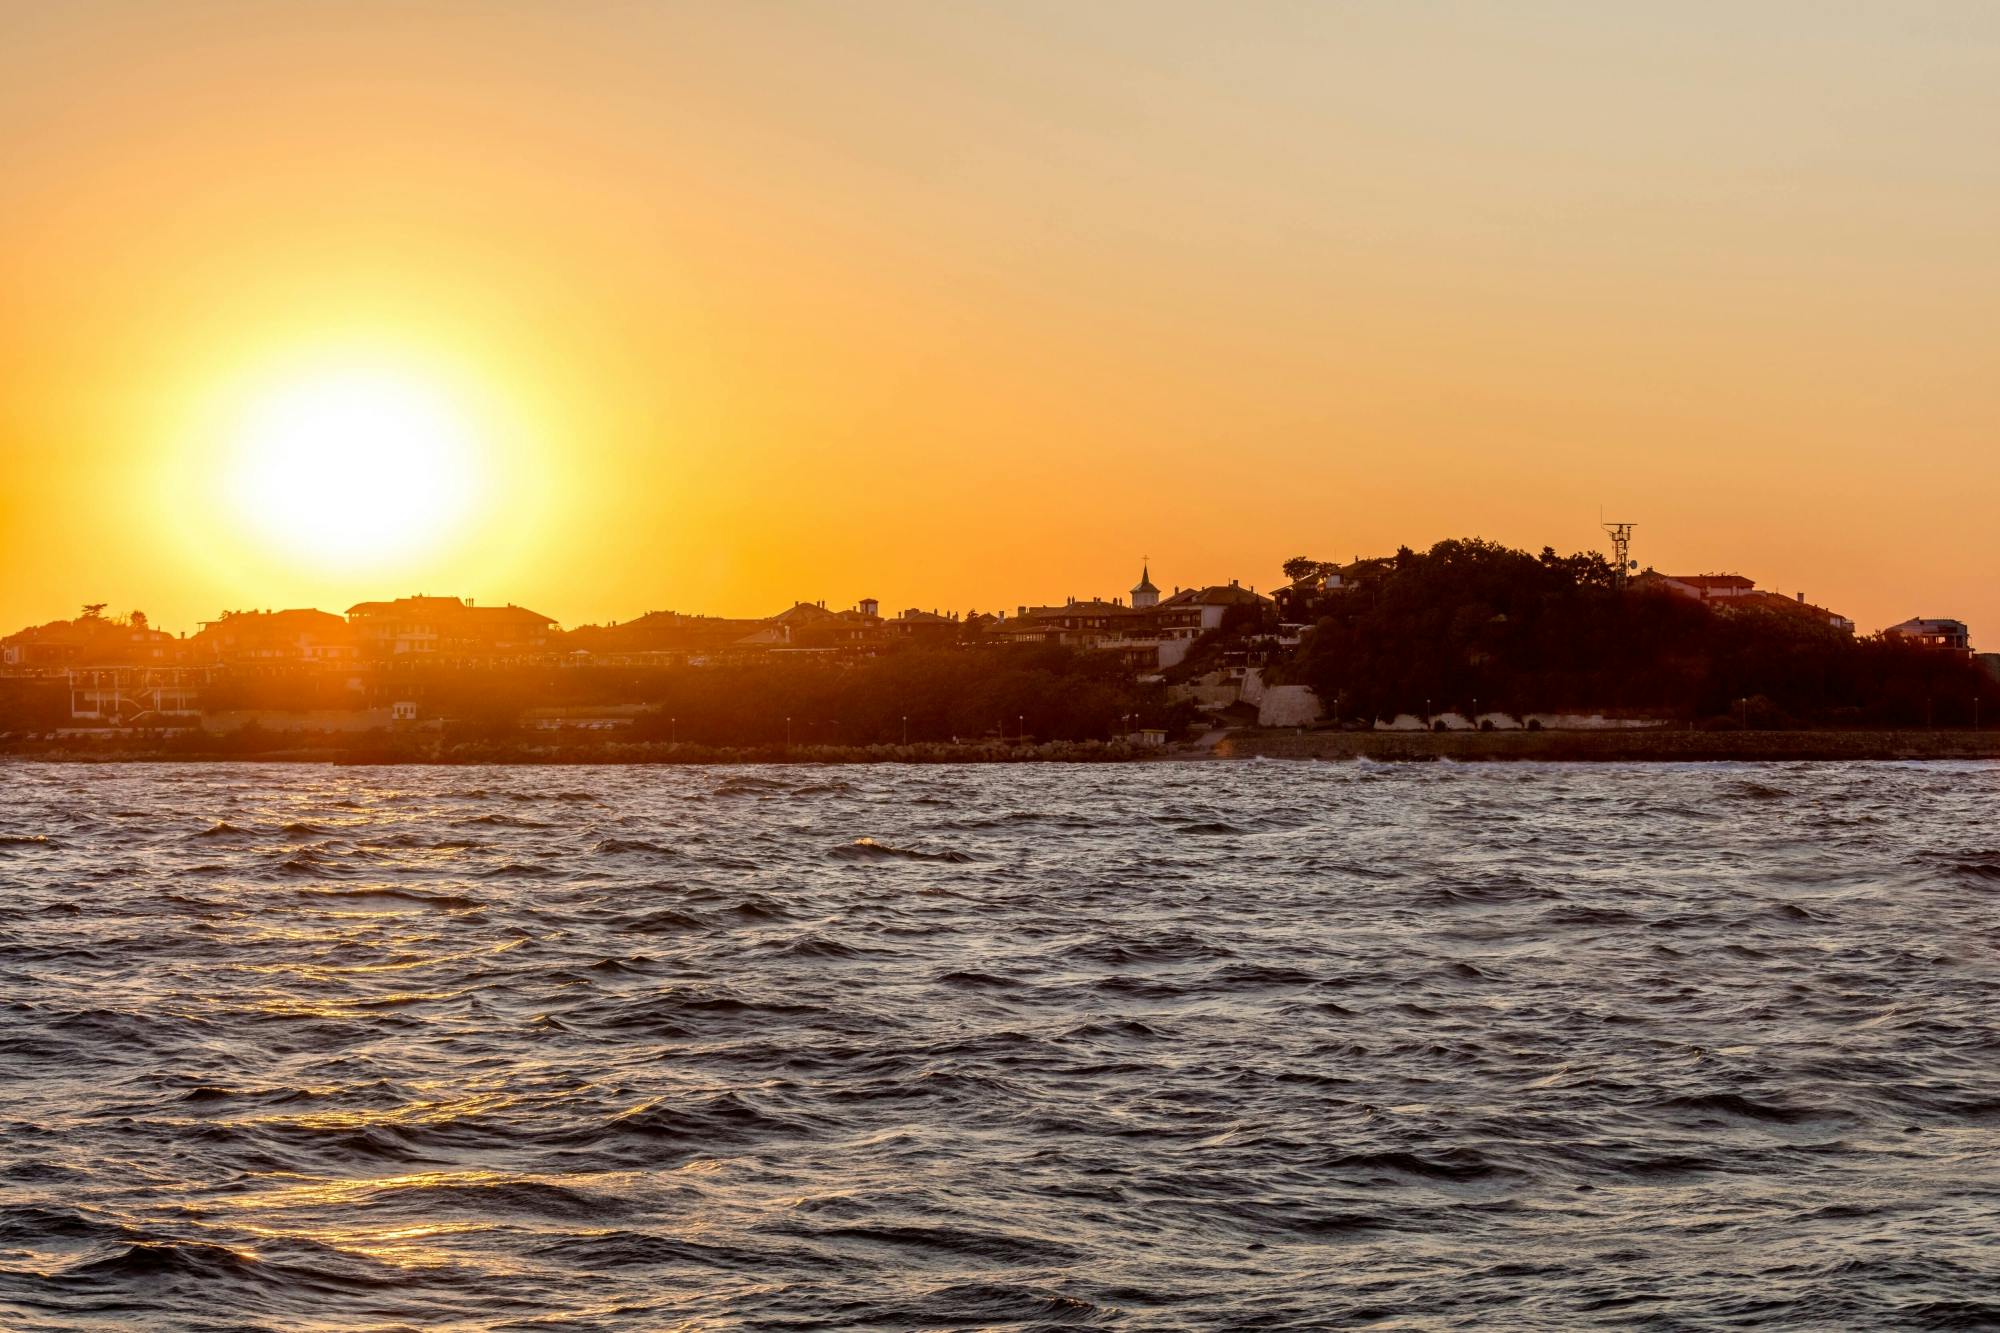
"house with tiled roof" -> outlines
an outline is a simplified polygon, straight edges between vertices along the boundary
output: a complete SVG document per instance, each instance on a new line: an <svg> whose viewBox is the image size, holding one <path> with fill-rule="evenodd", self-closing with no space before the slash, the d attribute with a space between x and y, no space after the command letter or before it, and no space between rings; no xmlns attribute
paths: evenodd
<svg viewBox="0 0 2000 1333"><path fill-rule="evenodd" d="M28 628L0 639L0 665L11 668L31 669L166 663L178 657L178 643L171 634L152 629L143 611L123 617L105 616L101 605L86 608L83 614L72 620L59 620Z"/></svg>
<svg viewBox="0 0 2000 1333"><path fill-rule="evenodd" d="M1630 586L1636 589L1657 588L1696 600L1707 601L1747 596L1757 590L1754 580L1734 573L1667 576L1649 568L1630 580Z"/></svg>
<svg viewBox="0 0 2000 1333"><path fill-rule="evenodd" d="M1191 629L1197 634L1219 628L1231 608L1261 609L1273 607L1273 599L1231 580L1228 584L1177 590L1159 603L1154 614L1161 627L1179 630Z"/></svg>
<svg viewBox="0 0 2000 1333"><path fill-rule="evenodd" d="M672 611L652 611L628 621L578 627L563 636L565 651L610 663L655 664L722 651L760 626L760 622L748 619L685 614Z"/></svg>
<svg viewBox="0 0 2000 1333"><path fill-rule="evenodd" d="M1965 622L1946 618L1914 618L1887 628L1882 632L1886 636L1920 646L1969 655L1973 654L1968 627Z"/></svg>
<svg viewBox="0 0 2000 1333"><path fill-rule="evenodd" d="M1003 642L1056 644L1077 647L1095 647L1106 640L1123 636L1136 619L1151 614L1127 605L1117 599L1107 601L1096 597L1080 600L1071 596L1063 604L1038 606L1020 605L1014 617L995 622L987 630L987 638Z"/></svg>
<svg viewBox="0 0 2000 1333"><path fill-rule="evenodd" d="M275 611L232 611L215 620L204 622L201 630L188 641L188 656L192 661L249 664L335 664L355 660L359 655L355 632L347 620L335 614L306 607Z"/></svg>
<svg viewBox="0 0 2000 1333"><path fill-rule="evenodd" d="M547 651L556 622L551 618L512 604L482 607L461 598L420 595L385 601L362 602L348 609L346 616L364 656L388 659L433 658L443 660L535 655Z"/></svg>
<svg viewBox="0 0 2000 1333"><path fill-rule="evenodd" d="M1663 591L1702 602L1718 610L1762 611L1807 619L1847 632L1853 632L1854 622L1840 613L1807 602L1802 592L1790 597L1758 588L1753 579L1737 574L1667 575L1648 569L1631 579L1629 586L1636 591Z"/></svg>

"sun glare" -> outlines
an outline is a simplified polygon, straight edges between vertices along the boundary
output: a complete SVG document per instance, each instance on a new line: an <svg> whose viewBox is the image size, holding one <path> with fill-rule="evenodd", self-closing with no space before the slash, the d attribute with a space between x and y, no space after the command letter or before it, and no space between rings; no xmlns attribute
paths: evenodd
<svg viewBox="0 0 2000 1333"><path fill-rule="evenodd" d="M469 518L480 479L476 442L464 415L445 394L419 380L392 373L355 371L313 375L280 385L253 400L241 419L229 472L231 500L248 528L275 546L319 564L349 566L381 563L433 547L456 534Z"/></svg>

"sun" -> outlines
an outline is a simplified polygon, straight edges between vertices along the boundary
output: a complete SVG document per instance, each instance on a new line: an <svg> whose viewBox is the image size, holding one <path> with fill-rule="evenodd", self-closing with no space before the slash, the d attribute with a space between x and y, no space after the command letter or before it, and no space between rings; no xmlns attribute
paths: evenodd
<svg viewBox="0 0 2000 1333"><path fill-rule="evenodd" d="M470 519L481 483L480 450L466 415L441 388L412 375L375 369L316 372L280 383L253 397L241 415L227 466L229 499L243 524L271 545L317 565L347 567L388 563L440 545L457 535Z"/></svg>

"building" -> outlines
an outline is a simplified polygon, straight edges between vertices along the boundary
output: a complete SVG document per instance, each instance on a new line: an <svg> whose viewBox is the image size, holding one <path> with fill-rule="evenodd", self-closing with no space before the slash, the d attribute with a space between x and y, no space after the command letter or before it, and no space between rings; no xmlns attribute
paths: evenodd
<svg viewBox="0 0 2000 1333"><path fill-rule="evenodd" d="M916 608L902 610L892 621L885 622L887 631L902 641L932 644L945 644L955 641L959 636L961 624L957 613L942 614L935 609L927 612Z"/></svg>
<svg viewBox="0 0 2000 1333"><path fill-rule="evenodd" d="M21 630L0 640L0 666L23 670L59 670L74 667L163 664L174 661L179 655L179 642L170 634L152 628L143 612L135 611L124 617L105 616L102 603L86 607L74 620L60 620Z"/></svg>
<svg viewBox="0 0 2000 1333"><path fill-rule="evenodd" d="M1344 594L1395 567L1393 558L1357 558L1346 566L1325 562L1296 579L1274 590L1272 598L1282 622L1298 625L1310 624L1316 619L1329 595Z"/></svg>
<svg viewBox="0 0 2000 1333"><path fill-rule="evenodd" d="M66 671L70 719L121 726L166 727L191 725L200 715L201 690L209 683L210 669L173 666L100 666Z"/></svg>
<svg viewBox="0 0 2000 1333"><path fill-rule="evenodd" d="M418 595L387 602L364 602L349 608L347 615L362 656L391 660L455 660L534 656L548 651L556 621L515 604L483 608L461 598Z"/></svg>
<svg viewBox="0 0 2000 1333"><path fill-rule="evenodd" d="M1015 617L996 621L986 627L986 638L996 642L1052 644L1075 647L1097 647L1108 640L1126 638L1151 612L1137 610L1116 599L1108 601L1094 597L1083 601L1070 596L1062 605L1019 606Z"/></svg>
<svg viewBox="0 0 2000 1333"><path fill-rule="evenodd" d="M204 622L202 629L187 643L187 656L191 661L241 664L346 665L360 658L355 632L343 617L314 609L301 609L226 612L219 620Z"/></svg>
<svg viewBox="0 0 2000 1333"><path fill-rule="evenodd" d="M577 627L563 636L563 645L570 660L615 665L663 665L726 652L747 635L755 633L763 623L756 620L683 614L671 611L654 611L625 622Z"/></svg>
<svg viewBox="0 0 2000 1333"><path fill-rule="evenodd" d="M1273 601L1232 581L1228 584L1177 590L1147 607L1130 606L1117 599L1069 599L1060 606L1020 606L1014 618L984 622L984 637L990 641L1047 643L1121 653L1134 670L1146 671L1174 666L1184 659L1195 638L1221 627L1232 608L1241 608L1261 618ZM1150 587L1149 573L1142 577L1140 588Z"/></svg>
<svg viewBox="0 0 2000 1333"><path fill-rule="evenodd" d="M792 607L758 622L755 628L737 640L734 646L740 649L821 649L835 646L840 636L841 614L827 610L823 601L812 602L798 601Z"/></svg>
<svg viewBox="0 0 2000 1333"><path fill-rule="evenodd" d="M1748 596L1756 591L1755 581L1739 574L1711 574L1678 576L1664 575L1648 569L1631 580L1631 587L1656 587L1696 600L1704 601L1723 600Z"/></svg>
<svg viewBox="0 0 2000 1333"><path fill-rule="evenodd" d="M1142 565L1142 578L1131 590L1131 607L1138 610L1150 609L1159 603L1159 591L1150 581L1149 564Z"/></svg>
<svg viewBox="0 0 2000 1333"><path fill-rule="evenodd" d="M1974 653L1970 643L1969 628L1964 622L1942 618L1914 618L1883 630L1885 636L1925 647L1952 651L1970 656Z"/></svg>
<svg viewBox="0 0 2000 1333"><path fill-rule="evenodd" d="M1161 631L1171 637L1193 638L1221 627L1233 608L1241 614L1258 613L1274 607L1273 599L1240 586L1235 579L1225 585L1212 585L1198 589L1179 589L1155 607L1154 618Z"/></svg>
<svg viewBox="0 0 2000 1333"><path fill-rule="evenodd" d="M1809 603L1802 591L1791 597L1757 588L1755 581L1739 574L1716 574L1671 576L1649 569L1631 579L1628 587L1637 591L1664 591L1701 602L1721 611L1761 611L1809 620L1851 634L1856 626L1851 619L1834 611Z"/></svg>
<svg viewBox="0 0 2000 1333"><path fill-rule="evenodd" d="M1228 584L1176 590L1151 611L1144 632L1156 645L1156 665L1163 670L1184 661L1194 642L1203 635L1221 629L1231 617L1257 622L1254 628L1266 628L1265 622L1273 618L1277 606L1273 599L1246 588L1233 579Z"/></svg>

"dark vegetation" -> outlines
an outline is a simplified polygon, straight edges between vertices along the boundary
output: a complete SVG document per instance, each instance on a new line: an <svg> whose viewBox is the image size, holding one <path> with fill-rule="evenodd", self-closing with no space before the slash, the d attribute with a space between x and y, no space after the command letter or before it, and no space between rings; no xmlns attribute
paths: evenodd
<svg viewBox="0 0 2000 1333"><path fill-rule="evenodd" d="M414 700L425 718L443 718L448 741L495 742L520 733L529 712L621 710L619 737L636 742L678 742L707 746L857 746L984 741L1105 741L1142 727L1184 728L1194 718L1191 704L1168 704L1163 686L1136 682L1111 654L1033 646L976 650L912 647L866 659L775 658L719 667L630 668L558 665L460 669L426 666L389 670L371 678L365 696L348 691L340 678L309 670L237 676L216 681L203 700L207 710L299 711L386 706L394 700ZM69 727L61 681L8 681L13 691L0 697L0 733ZM282 738L273 730L260 740L275 745Z"/></svg>
<svg viewBox="0 0 2000 1333"><path fill-rule="evenodd" d="M809 658L745 662L724 668L548 668L422 675L411 681L411 694L429 713L450 716L467 728L507 729L527 709L645 704L631 728L633 738L735 746L779 743L853 745L1027 737L1046 740L1107 740L1127 727L1167 726L1181 711L1167 704L1163 688L1134 683L1110 656L1061 648L1024 647L969 652L945 648L911 648L877 657L830 663Z"/></svg>
<svg viewBox="0 0 2000 1333"><path fill-rule="evenodd" d="M1419 554L1406 548L1354 586L1319 593L1306 604L1304 618L1313 626L1285 678L1312 686L1332 712L1343 718L1387 717L1399 712L1624 710L1672 716L1718 728L1743 725L1958 726L2000 722L2000 684L1967 658L1878 637L1858 638L1803 615L1761 610L1719 610L1668 592L1619 591L1610 564L1596 552L1562 557L1546 547L1539 557L1479 540L1452 540Z"/></svg>
<svg viewBox="0 0 2000 1333"><path fill-rule="evenodd" d="M1192 706L1168 704L1163 687L1137 683L1110 654L1056 647L1014 647L973 651L915 648L829 669L807 661L759 663L724 671L684 670L597 685L655 705L634 731L663 739L672 728L682 738L717 744L768 743L784 739L789 717L792 739L834 744L871 744L910 741L966 740L987 737L1074 741L1110 738L1130 728L1184 726L1192 720Z"/></svg>

